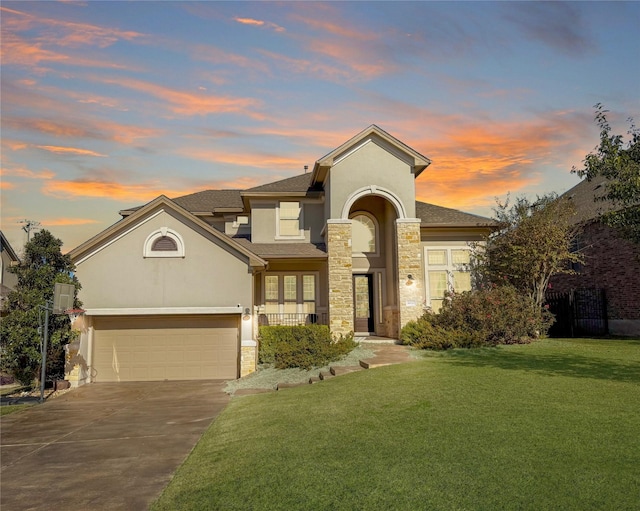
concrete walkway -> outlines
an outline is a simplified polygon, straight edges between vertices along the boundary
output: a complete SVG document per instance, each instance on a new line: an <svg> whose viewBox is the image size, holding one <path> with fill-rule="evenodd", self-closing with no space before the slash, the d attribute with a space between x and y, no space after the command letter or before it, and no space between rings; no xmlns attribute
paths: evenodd
<svg viewBox="0 0 640 511"><path fill-rule="evenodd" d="M223 391L224 383L220 381L191 381L187 382L154 382L87 385L44 403L0 419L1 442L0 471L0 509L10 511L35 510L144 510L156 499L212 421L225 408L229 398Z"/></svg>

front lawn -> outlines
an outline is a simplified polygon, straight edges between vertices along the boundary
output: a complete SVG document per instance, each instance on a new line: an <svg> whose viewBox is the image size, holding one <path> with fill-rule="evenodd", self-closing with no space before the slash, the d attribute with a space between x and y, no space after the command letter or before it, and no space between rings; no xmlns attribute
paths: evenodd
<svg viewBox="0 0 640 511"><path fill-rule="evenodd" d="M0 416L3 416L11 414L24 409L33 405L29 404L6 405L3 404L0 408Z"/></svg>
<svg viewBox="0 0 640 511"><path fill-rule="evenodd" d="M152 509L157 510L340 510L477 510L481 509L572 510L637 509L640 492L640 340L545 340L533 344L426 354L422 361L349 374L322 383L273 393L235 398L207 432Z"/></svg>

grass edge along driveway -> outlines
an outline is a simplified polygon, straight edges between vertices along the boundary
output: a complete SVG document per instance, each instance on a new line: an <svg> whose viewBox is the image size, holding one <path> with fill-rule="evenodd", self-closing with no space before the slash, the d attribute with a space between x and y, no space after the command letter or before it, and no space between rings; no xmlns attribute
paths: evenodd
<svg viewBox="0 0 640 511"><path fill-rule="evenodd" d="M640 492L640 448L638 442L640 418L640 340L545 340L529 345L425 354L425 360L346 375L320 384L273 393L235 398L209 429L151 510L243 509L268 510L482 509L583 510L610 509L637 509Z"/></svg>

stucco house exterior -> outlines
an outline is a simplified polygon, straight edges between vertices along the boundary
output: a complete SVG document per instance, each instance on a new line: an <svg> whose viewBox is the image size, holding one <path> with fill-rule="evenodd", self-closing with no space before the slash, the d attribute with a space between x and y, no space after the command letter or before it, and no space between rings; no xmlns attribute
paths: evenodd
<svg viewBox="0 0 640 511"><path fill-rule="evenodd" d="M623 237L614 229L599 221L600 215L617 208L610 201L594 200L605 193L605 179L600 177L590 181L584 180L566 192L562 196L571 200L576 210L575 223L581 225L582 229L576 249L584 253L585 263L576 268L576 274L563 274L554 276L551 281L552 292L565 293L574 290L603 290L605 297L606 318L609 333L615 335L640 336L640 245Z"/></svg>
<svg viewBox="0 0 640 511"><path fill-rule="evenodd" d="M12 266L21 264L18 256L2 232L0 230L0 310L1 310L8 295L18 284L18 279L17 275L9 270Z"/></svg>
<svg viewBox="0 0 640 511"><path fill-rule="evenodd" d="M415 183L431 161L374 124L315 162L312 172L245 190L208 190L173 199L162 196L141 207L120 211L123 219L70 252L82 287L80 297L86 312L77 324L83 332L78 343L70 348L69 377L74 385L95 381L113 381L218 378L232 379L256 370L258 329L260 325L326 323L335 335L352 332L397 338L403 325L421 315L426 305L438 309L446 289L470 289L469 242L480 240L494 226L492 220L415 200Z"/></svg>

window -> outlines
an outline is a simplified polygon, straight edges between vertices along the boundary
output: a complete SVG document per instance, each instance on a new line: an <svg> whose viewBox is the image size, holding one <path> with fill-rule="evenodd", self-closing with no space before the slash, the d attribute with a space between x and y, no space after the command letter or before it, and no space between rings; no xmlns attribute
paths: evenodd
<svg viewBox="0 0 640 511"><path fill-rule="evenodd" d="M283 277L284 293L284 313L297 313L297 299L298 295L297 290L297 277L294 275L286 275Z"/></svg>
<svg viewBox="0 0 640 511"><path fill-rule="evenodd" d="M166 227L162 227L149 235L145 241L143 249L143 257L147 258L176 257L185 257L185 252L184 241L180 235L175 231Z"/></svg>
<svg viewBox="0 0 640 511"><path fill-rule="evenodd" d="M301 228L301 214L302 210L299 202L289 202L283 201L279 203L278 214L278 229L277 236L286 237L302 237Z"/></svg>
<svg viewBox="0 0 640 511"><path fill-rule="evenodd" d="M360 253L364 254L377 252L377 231L376 224L370 215L362 213L352 217L352 247L353 253Z"/></svg>
<svg viewBox="0 0 640 511"><path fill-rule="evenodd" d="M315 314L316 310L315 303L316 298L315 289L315 275L303 275L303 312L310 314Z"/></svg>
<svg viewBox="0 0 640 511"><path fill-rule="evenodd" d="M265 275L264 280L264 290L265 314L276 314L280 313L289 314L315 314L316 310L316 275L299 273L297 274L275 274Z"/></svg>
<svg viewBox="0 0 640 511"><path fill-rule="evenodd" d="M270 276L265 276L265 313L270 314L279 312L279 303L278 280L278 276L268 275Z"/></svg>
<svg viewBox="0 0 640 511"><path fill-rule="evenodd" d="M471 254L469 249L463 248L427 247L425 257L426 273L428 281L428 292L427 301L434 312L438 312L442 305L446 291L462 292L471 290L471 276L470 272Z"/></svg>

